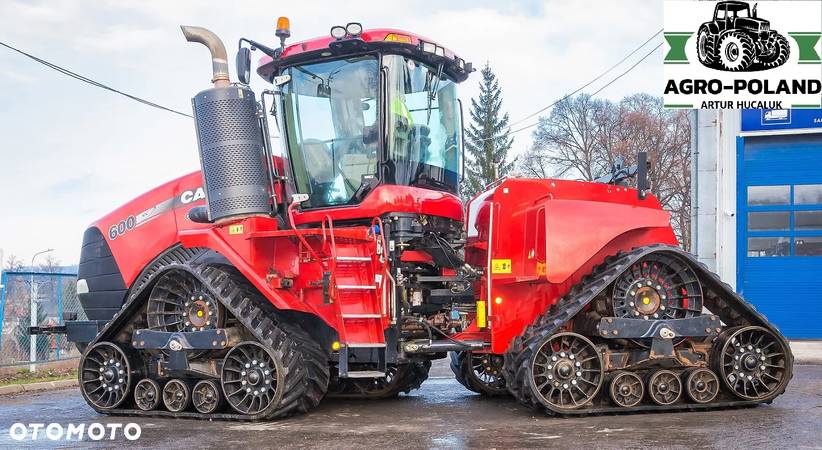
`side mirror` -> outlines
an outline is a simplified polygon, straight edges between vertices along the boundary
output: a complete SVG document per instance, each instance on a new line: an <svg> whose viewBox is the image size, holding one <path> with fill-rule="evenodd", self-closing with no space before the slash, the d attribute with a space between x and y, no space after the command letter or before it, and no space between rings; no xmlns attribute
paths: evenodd
<svg viewBox="0 0 822 450"><path fill-rule="evenodd" d="M238 49L236 57L236 69L240 83L248 85L250 81L251 63L251 50L245 46Z"/></svg>
<svg viewBox="0 0 822 450"><path fill-rule="evenodd" d="M647 151L642 151L637 153L637 185L638 195L640 199L645 199L647 192L650 188L650 184L648 178L648 168Z"/></svg>
<svg viewBox="0 0 822 450"><path fill-rule="evenodd" d="M752 10L752 16L753 18L757 18L757 9L758 3L755 3Z"/></svg>

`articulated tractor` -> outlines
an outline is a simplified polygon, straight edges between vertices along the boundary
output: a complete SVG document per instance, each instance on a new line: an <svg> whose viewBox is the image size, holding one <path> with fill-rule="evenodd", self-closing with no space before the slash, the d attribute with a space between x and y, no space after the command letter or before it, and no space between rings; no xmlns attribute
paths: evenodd
<svg viewBox="0 0 822 450"><path fill-rule="evenodd" d="M98 413L212 419L259 420L307 412L327 397L386 398L417 389L426 380L432 360L449 358L457 380L469 390L486 395L512 395L522 404L558 415L721 408L768 403L785 391L794 363L786 340L775 327L691 255L680 248L666 213L651 191L644 164L638 167L636 189L617 176L610 183L505 177L465 204L458 195L464 164L462 110L456 88L473 70L472 65L439 43L411 32L389 29L364 30L358 23L332 27L330 35L286 45L291 33L287 18L277 23L278 46L241 38L236 63L237 81L230 81L225 46L215 34L201 27L181 27L186 40L205 45L211 54L213 84L192 98L201 169L157 187L95 222L83 236L77 291L86 317L67 321L61 329L82 351L78 377L83 398ZM255 72L269 85L257 95L249 87L252 51L262 55ZM280 144L272 145L273 130L278 130Z"/></svg>

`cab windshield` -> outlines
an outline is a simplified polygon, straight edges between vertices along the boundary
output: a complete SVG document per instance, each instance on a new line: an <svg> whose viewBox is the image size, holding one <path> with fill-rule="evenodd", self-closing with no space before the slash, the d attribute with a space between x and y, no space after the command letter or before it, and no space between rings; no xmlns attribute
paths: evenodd
<svg viewBox="0 0 822 450"><path fill-rule="evenodd" d="M407 57L396 55L384 55L382 64L387 68L388 110L388 148L389 152L388 171L389 182L402 185L415 185L453 192L457 192L459 178L461 138L460 115L455 83L435 68L427 66Z"/></svg>
<svg viewBox="0 0 822 450"><path fill-rule="evenodd" d="M397 55L382 55L383 71L380 71L378 56L367 55L286 68L282 74L291 76L283 86L283 111L291 167L297 192L310 195L305 207L323 207L355 204L361 201L376 184L377 179L386 184L416 186L456 193L458 188L461 151L461 119L455 84L438 70L406 57ZM385 74L386 106L381 105L380 74ZM387 133L386 154L380 147L382 132ZM383 169L378 173L380 159L384 159Z"/></svg>
<svg viewBox="0 0 822 450"><path fill-rule="evenodd" d="M298 192L309 194L309 200L304 204L309 207L335 206L356 202L361 188L369 186L367 179L375 177L378 160L377 156L379 129L378 118L379 77L378 60L372 55L287 68L284 73L290 75L291 81L283 86L284 111L290 155L290 162Z"/></svg>

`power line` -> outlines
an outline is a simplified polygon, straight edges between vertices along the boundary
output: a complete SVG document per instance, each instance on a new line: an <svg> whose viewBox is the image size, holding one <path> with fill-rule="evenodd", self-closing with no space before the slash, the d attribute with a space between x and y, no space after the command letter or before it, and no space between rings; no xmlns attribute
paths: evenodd
<svg viewBox="0 0 822 450"><path fill-rule="evenodd" d="M615 64L579 88L547 106L510 124L511 127L520 123L545 111L565 99L570 97L584 89L600 79L605 75L624 62L661 33L664 29L660 29L652 35L640 45Z"/></svg>
<svg viewBox="0 0 822 450"><path fill-rule="evenodd" d="M146 105L183 116L192 118L192 115L178 111L121 91L81 75L62 67L47 61L0 41L0 45L25 56L35 61L63 74L96 87L124 96L130 99Z"/></svg>
<svg viewBox="0 0 822 450"><path fill-rule="evenodd" d="M592 96L596 95L619 79L631 71L663 45L660 43L624 72L609 82L590 95Z"/></svg>
<svg viewBox="0 0 822 450"><path fill-rule="evenodd" d="M660 43L641 58L624 72L617 76L589 96L594 96L630 72L663 45ZM538 125L539 121L508 132L509 135L514 134L529 129ZM544 109L547 109L566 99L583 88L581 88L576 91L561 98L555 101ZM501 136L493 136L489 138L479 139L472 140L475 142L482 142L503 137Z"/></svg>

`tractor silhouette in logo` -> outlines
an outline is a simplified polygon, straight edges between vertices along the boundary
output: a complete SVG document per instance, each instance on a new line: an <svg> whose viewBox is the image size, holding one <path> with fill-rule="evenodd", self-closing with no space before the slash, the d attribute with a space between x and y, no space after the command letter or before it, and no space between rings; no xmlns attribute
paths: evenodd
<svg viewBox="0 0 822 450"><path fill-rule="evenodd" d="M757 17L757 7L755 3L752 12L748 3L740 1L723 1L716 4L713 19L701 25L697 35L697 48L699 60L704 66L727 71L749 71L769 69L781 66L789 59L790 49L787 39L776 31L770 29L770 21Z"/></svg>

